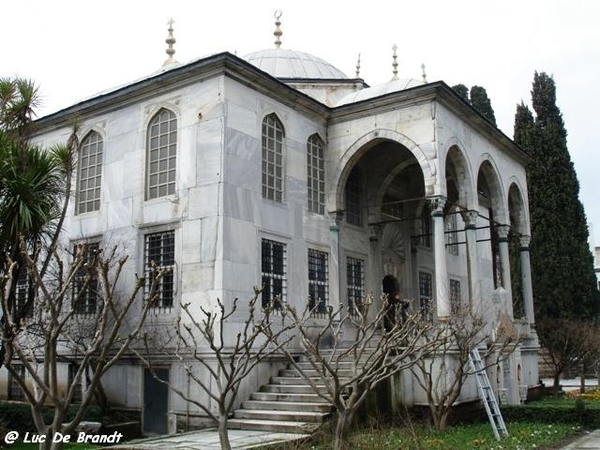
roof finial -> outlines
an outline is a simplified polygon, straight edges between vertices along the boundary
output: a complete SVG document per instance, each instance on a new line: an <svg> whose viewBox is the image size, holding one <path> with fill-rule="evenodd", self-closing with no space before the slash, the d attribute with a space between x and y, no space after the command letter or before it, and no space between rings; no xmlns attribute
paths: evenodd
<svg viewBox="0 0 600 450"><path fill-rule="evenodd" d="M173 35L173 28L174 20L171 18L168 23L169 26L168 31L168 36L165 41L168 45L166 52L168 56L167 60L164 62L163 67L169 66L170 65L178 63L173 57L175 50L172 46L177 42Z"/></svg>
<svg viewBox="0 0 600 450"><path fill-rule="evenodd" d="M356 68L356 78L358 78L360 77L361 59L361 55L359 52Z"/></svg>
<svg viewBox="0 0 600 450"><path fill-rule="evenodd" d="M392 62L393 70L393 75L392 79L394 80L398 79L398 71L397 52L397 46L395 43L392 48L393 52L393 64Z"/></svg>
<svg viewBox="0 0 600 450"><path fill-rule="evenodd" d="M424 83L427 83L426 73L425 69L426 67L424 63L423 62L421 66L422 70L422 78Z"/></svg>
<svg viewBox="0 0 600 450"><path fill-rule="evenodd" d="M280 48L282 42L281 41L282 31L280 27L281 23L280 19L282 15L282 13L280 10L276 10L274 16L276 20L275 23L276 27L274 33L273 33L276 39L275 40L275 44L276 48Z"/></svg>

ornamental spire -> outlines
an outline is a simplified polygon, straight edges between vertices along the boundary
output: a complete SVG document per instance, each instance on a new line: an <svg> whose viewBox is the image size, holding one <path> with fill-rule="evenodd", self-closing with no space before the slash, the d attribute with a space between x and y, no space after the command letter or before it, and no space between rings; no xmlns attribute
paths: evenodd
<svg viewBox="0 0 600 450"><path fill-rule="evenodd" d="M177 42L173 35L173 28L174 20L171 18L168 23L169 28L168 29L168 36L165 41L168 45L166 52L168 56L167 60L163 63L163 67L169 66L173 64L177 64L177 61L173 57L175 50L172 46Z"/></svg>
<svg viewBox="0 0 600 450"><path fill-rule="evenodd" d="M273 33L275 37L275 44L276 48L280 48L282 41L281 42L282 31L280 27L281 23L280 19L282 15L282 13L280 10L276 10L274 16L276 20L275 23L276 28L275 29L274 33Z"/></svg>
<svg viewBox="0 0 600 450"><path fill-rule="evenodd" d="M426 67L424 63L423 62L421 66L422 70L422 78L424 83L427 84L427 77L425 69Z"/></svg>
<svg viewBox="0 0 600 450"><path fill-rule="evenodd" d="M359 52L358 56L356 68L356 73L355 71L356 77L356 78L360 78L361 59L361 55Z"/></svg>
<svg viewBox="0 0 600 450"><path fill-rule="evenodd" d="M397 46L395 43L392 48L393 52L393 64L392 62L393 70L393 75L392 80L394 80L398 79L398 71L397 52Z"/></svg>

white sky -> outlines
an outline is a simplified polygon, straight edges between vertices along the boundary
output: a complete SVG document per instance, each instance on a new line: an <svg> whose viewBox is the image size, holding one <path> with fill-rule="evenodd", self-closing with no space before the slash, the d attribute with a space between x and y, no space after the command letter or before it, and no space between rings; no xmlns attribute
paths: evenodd
<svg viewBox="0 0 600 450"><path fill-rule="evenodd" d="M596 225L595 242L600 245L600 176L598 172L600 145L600 125L595 117L596 103L600 98L600 2L585 0L484 0L370 1L202 0L106 0L95 2L76 0L7 0L2 8L0 76L18 75L33 79L40 87L44 102L39 115L45 115L112 87L135 80L159 69L166 57L167 20L175 19L176 59L181 63L225 50L240 55L273 46L274 10L282 10L283 47L307 52L326 60L350 76L354 76L357 54L361 53L361 75L370 86L388 80L392 74L392 46L397 43L400 77L421 78L421 64L425 62L428 81L442 80L451 85L459 83L484 86L491 99L499 128L512 138L516 104L523 100L529 104L534 71L543 71L553 75L557 86L557 98L567 127L569 148L581 185L581 196L589 222Z"/></svg>

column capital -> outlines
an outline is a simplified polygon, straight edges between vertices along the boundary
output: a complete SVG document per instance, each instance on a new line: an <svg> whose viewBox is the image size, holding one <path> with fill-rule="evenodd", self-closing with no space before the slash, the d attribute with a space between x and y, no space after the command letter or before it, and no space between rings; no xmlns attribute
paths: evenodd
<svg viewBox="0 0 600 450"><path fill-rule="evenodd" d="M519 239L520 239L520 250L523 251L529 251L529 247L531 240L531 236L527 235L521 235Z"/></svg>
<svg viewBox="0 0 600 450"><path fill-rule="evenodd" d="M447 199L445 196L438 195L436 196L427 197L427 200L430 206L432 212L431 213L432 216L443 216L443 210L445 206Z"/></svg>
<svg viewBox="0 0 600 450"><path fill-rule="evenodd" d="M331 231L338 230L339 226L342 221L344 216L344 212L340 210L336 211L333 211L329 212L330 229Z"/></svg>
<svg viewBox="0 0 600 450"><path fill-rule="evenodd" d="M369 230L369 239L371 242L375 242L379 240L380 235L382 227L382 225L380 224L370 224L368 228Z"/></svg>
<svg viewBox="0 0 600 450"><path fill-rule="evenodd" d="M508 241L508 238L510 230L510 225L505 224L502 224L495 226L495 229L498 234L499 240L500 242L504 242Z"/></svg>
<svg viewBox="0 0 600 450"><path fill-rule="evenodd" d="M461 216L463 220L465 223L465 228L469 229L470 228L475 228L476 226L476 222L479 215L478 211L474 210L467 210L463 211L460 211Z"/></svg>

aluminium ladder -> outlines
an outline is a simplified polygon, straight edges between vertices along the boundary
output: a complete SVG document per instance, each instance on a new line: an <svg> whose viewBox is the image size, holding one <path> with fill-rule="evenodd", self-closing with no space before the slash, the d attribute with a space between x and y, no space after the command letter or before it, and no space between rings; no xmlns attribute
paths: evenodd
<svg viewBox="0 0 600 450"><path fill-rule="evenodd" d="M479 388L480 396L482 400L490 422L492 426L495 437L498 442L503 437L508 437L508 432L505 424L498 404L490 384L489 379L477 348L475 348L470 352L469 357L471 367L476 377Z"/></svg>

